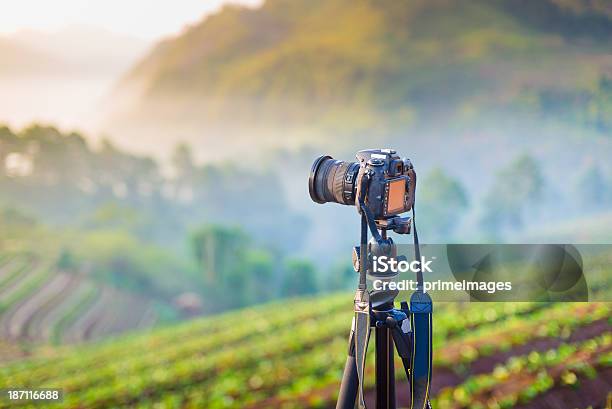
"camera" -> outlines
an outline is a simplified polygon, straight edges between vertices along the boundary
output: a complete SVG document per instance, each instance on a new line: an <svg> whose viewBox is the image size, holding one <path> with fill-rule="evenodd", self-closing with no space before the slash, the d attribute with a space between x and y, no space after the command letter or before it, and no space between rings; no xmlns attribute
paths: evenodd
<svg viewBox="0 0 612 409"><path fill-rule="evenodd" d="M356 155L357 162L351 162L336 160L327 155L321 156L316 159L311 169L309 180L309 192L312 200L318 203L332 202L344 205L356 205L360 213L358 202L361 190L365 189L365 204L371 212L375 220L385 220L410 210L414 204L416 181L416 174L412 164L409 159L400 157L393 149L371 149L359 151ZM368 185L363 187L363 177L367 175Z"/></svg>

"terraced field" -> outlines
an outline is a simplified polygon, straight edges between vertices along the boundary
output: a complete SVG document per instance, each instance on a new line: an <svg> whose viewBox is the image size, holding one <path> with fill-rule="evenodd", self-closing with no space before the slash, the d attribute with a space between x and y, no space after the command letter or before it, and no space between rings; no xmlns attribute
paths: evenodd
<svg viewBox="0 0 612 409"><path fill-rule="evenodd" d="M150 302L134 295L94 283L85 276L56 270L50 262L41 260L35 256L20 254L1 254L0 259L0 337L7 345L11 342L30 342L50 341L54 343L73 342L102 338L109 335L123 332L129 329L150 327L156 322L156 315ZM8 358L11 354L3 354L3 358Z"/></svg>
<svg viewBox="0 0 612 409"><path fill-rule="evenodd" d="M273 303L156 330L144 335L132 335L101 343L55 349L51 352L10 363L0 368L0 389L11 386L63 388L65 400L53 406L65 408L148 407L223 408L282 408L333 407L345 358L352 305L352 294L344 294ZM604 407L607 395L612 391L612 303L500 303L436 304L434 324L435 366L432 389L434 408L571 408ZM370 355L368 369L368 398L373 408L374 357ZM398 382L398 401L406 406L407 383ZM401 365L396 365L398 379L403 379Z"/></svg>

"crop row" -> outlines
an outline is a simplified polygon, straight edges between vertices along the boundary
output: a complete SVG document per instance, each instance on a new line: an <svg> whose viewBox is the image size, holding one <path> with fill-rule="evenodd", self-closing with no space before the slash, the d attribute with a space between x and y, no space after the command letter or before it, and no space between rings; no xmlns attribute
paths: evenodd
<svg viewBox="0 0 612 409"><path fill-rule="evenodd" d="M437 357L438 365L450 368L456 368L458 363L468 363L481 356L489 355L496 351L505 351L514 346L521 345L539 338L568 338L576 328L609 317L612 307L609 303L577 303L565 304L559 303L548 309L536 312L530 316L513 317L492 331L486 327L474 329L459 339L439 345Z"/></svg>
<svg viewBox="0 0 612 409"><path fill-rule="evenodd" d="M5 290L0 301L0 314L5 313L16 304L35 292L38 288L44 284L45 280L49 278L49 267L46 265L38 263L32 269L27 271L27 273L20 269L19 277L6 284Z"/></svg>
<svg viewBox="0 0 612 409"><path fill-rule="evenodd" d="M75 291L68 295L67 300L57 308L51 312L50 319L52 323L51 327L47 328L47 332L43 338L50 339L53 343L57 344L66 339L66 335L72 323L74 323L80 314L88 309L96 299L99 293L96 287L89 282L84 281Z"/></svg>
<svg viewBox="0 0 612 409"><path fill-rule="evenodd" d="M33 270L40 273L41 268L35 268L35 261L23 258L15 258L9 262L9 264L5 266L6 270L3 273L0 283L0 314L6 311L24 293L24 287L26 290L31 287L27 284L31 278L31 274L28 274Z"/></svg>

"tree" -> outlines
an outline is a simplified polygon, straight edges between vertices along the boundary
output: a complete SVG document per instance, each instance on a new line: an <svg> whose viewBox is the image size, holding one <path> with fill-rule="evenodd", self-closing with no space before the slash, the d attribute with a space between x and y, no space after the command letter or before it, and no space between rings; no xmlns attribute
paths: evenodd
<svg viewBox="0 0 612 409"><path fill-rule="evenodd" d="M428 233L427 236L431 239L446 239L451 235L459 220L468 206L468 201L466 192L460 182L447 174L441 169L434 169L418 184L423 187L418 197L419 219L423 231Z"/></svg>
<svg viewBox="0 0 612 409"><path fill-rule="evenodd" d="M333 265L325 279L322 290L328 292L351 289L355 286L358 280L358 275L354 270L352 264L344 260L343 260Z"/></svg>
<svg viewBox="0 0 612 409"><path fill-rule="evenodd" d="M247 236L241 229L234 227L228 227L216 225L210 225L201 228L192 233L191 238L192 247L195 257L200 269L204 276L207 283L212 284L216 281L226 278L226 273L235 269L240 263L240 255L244 252L247 242Z"/></svg>
<svg viewBox="0 0 612 409"><path fill-rule="evenodd" d="M590 164L577 178L575 182L574 190L577 200L580 205L589 209L600 209L609 205L612 200L612 187L610 181L606 179L599 166L595 164Z"/></svg>
<svg viewBox="0 0 612 409"><path fill-rule="evenodd" d="M215 225L209 225L201 228L192 234L191 239L195 257L201 272L205 274L206 298L209 310L240 307L269 300L278 295L278 287L274 279L276 267L272 253L264 248L248 248L252 242L249 236L237 227L230 227Z"/></svg>
<svg viewBox="0 0 612 409"><path fill-rule="evenodd" d="M191 146L186 143L178 143L176 146L172 155L171 163L177 179L186 179L190 182L194 175L194 171L196 170L196 166Z"/></svg>
<svg viewBox="0 0 612 409"><path fill-rule="evenodd" d="M294 296L312 294L316 293L318 289L316 278L316 272L314 266L309 261L298 259L290 259L285 264L283 272L282 296Z"/></svg>
<svg viewBox="0 0 612 409"><path fill-rule="evenodd" d="M486 195L484 201L485 209L480 221L482 227L487 231L494 233L505 227L515 228L522 226L524 209L529 206L537 204L543 197L544 185L544 179L539 163L531 156L524 154L517 158L507 166L499 171L492 186Z"/></svg>
<svg viewBox="0 0 612 409"><path fill-rule="evenodd" d="M245 253L244 265L249 282L248 291L245 299L249 304L258 303L270 300L277 294L278 288L276 287L274 278L275 270L274 259L270 253L264 250L251 250Z"/></svg>

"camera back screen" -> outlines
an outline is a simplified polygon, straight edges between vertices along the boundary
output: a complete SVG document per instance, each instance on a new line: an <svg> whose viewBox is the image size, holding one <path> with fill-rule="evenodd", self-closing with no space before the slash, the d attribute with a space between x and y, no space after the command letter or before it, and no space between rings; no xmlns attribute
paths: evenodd
<svg viewBox="0 0 612 409"><path fill-rule="evenodd" d="M405 189L406 183L404 178L395 180L389 181L388 195L387 206L387 214L392 214L399 213L403 211L405 206Z"/></svg>

